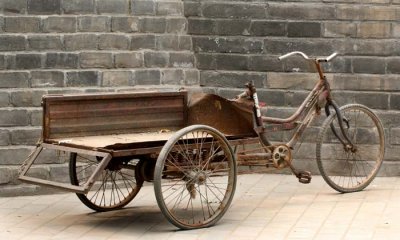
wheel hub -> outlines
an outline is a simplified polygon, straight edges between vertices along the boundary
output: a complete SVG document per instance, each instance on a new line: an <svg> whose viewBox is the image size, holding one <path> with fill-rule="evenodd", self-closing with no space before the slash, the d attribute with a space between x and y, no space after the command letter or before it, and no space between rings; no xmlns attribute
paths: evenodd
<svg viewBox="0 0 400 240"><path fill-rule="evenodd" d="M205 171L199 170L201 171L191 171L189 175L190 176L189 180L190 178L189 182L192 182L190 183L201 185L205 183L207 178L207 173Z"/></svg>

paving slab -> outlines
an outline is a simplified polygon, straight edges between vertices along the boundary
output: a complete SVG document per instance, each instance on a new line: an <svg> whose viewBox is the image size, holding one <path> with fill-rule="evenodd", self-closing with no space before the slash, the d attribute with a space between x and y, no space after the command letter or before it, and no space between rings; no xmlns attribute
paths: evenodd
<svg viewBox="0 0 400 240"><path fill-rule="evenodd" d="M330 188L320 176L314 176L311 183L306 185L298 183L294 176L274 174L248 174L238 176L238 182L234 199L230 208L225 215L216 225L209 228L185 231L179 230L165 219L157 205L152 184L145 184L135 199L125 209L102 213L96 213L84 206L75 195L71 193L48 195L0 198L0 239L97 239L121 239L167 239L171 240L178 239L214 240L223 239L333 239L386 239L400 239L400 177L377 177L368 188L361 192L346 194L341 194Z"/></svg>

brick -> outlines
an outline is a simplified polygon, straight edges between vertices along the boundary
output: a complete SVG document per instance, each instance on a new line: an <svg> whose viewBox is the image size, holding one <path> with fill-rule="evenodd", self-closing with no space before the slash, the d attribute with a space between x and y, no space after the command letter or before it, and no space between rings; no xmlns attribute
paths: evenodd
<svg viewBox="0 0 400 240"><path fill-rule="evenodd" d="M103 14L107 13L114 14L125 14L129 13L129 0L115 0L111 1L107 0L97 0L97 9L98 13Z"/></svg>
<svg viewBox="0 0 400 240"><path fill-rule="evenodd" d="M42 57L45 55L41 54L17 54L16 57L16 68L19 69L28 69L41 68L42 64Z"/></svg>
<svg viewBox="0 0 400 240"><path fill-rule="evenodd" d="M338 5L336 12L336 18L339 20L353 20L351 21L358 20L391 20L396 21L398 18L398 8L384 6L352 5Z"/></svg>
<svg viewBox="0 0 400 240"><path fill-rule="evenodd" d="M78 17L78 27L79 31L84 32L109 32L111 28L111 21L109 17L105 16L85 16L81 17Z"/></svg>
<svg viewBox="0 0 400 240"><path fill-rule="evenodd" d="M326 37L355 37L357 34L357 26L355 23L351 22L326 22L322 24L324 25L324 31L323 36Z"/></svg>
<svg viewBox="0 0 400 240"><path fill-rule="evenodd" d="M179 41L179 37L181 36L175 35L161 35L156 37L156 49L159 50L173 50L177 51L180 50Z"/></svg>
<svg viewBox="0 0 400 240"><path fill-rule="evenodd" d="M30 121L32 126L42 126L43 119L43 115L42 110L32 110L30 113Z"/></svg>
<svg viewBox="0 0 400 240"><path fill-rule="evenodd" d="M197 2L190 2L184 1L184 16L188 17L197 16L201 16L201 3Z"/></svg>
<svg viewBox="0 0 400 240"><path fill-rule="evenodd" d="M25 50L25 42L26 40L24 36L20 36L0 35L0 51L16 51Z"/></svg>
<svg viewBox="0 0 400 240"><path fill-rule="evenodd" d="M305 100L309 93L308 91L287 91L286 93L285 91L285 95L284 99L285 99L284 105L289 106L295 107L299 107L303 102ZM335 100L338 98L334 98Z"/></svg>
<svg viewBox="0 0 400 240"><path fill-rule="evenodd" d="M153 1L138 1L134 0L136 1L132 1L132 11L133 15L155 15L156 10L155 9L155 2Z"/></svg>
<svg viewBox="0 0 400 240"><path fill-rule="evenodd" d="M111 68L113 65L112 53L94 52L83 52L85 53L80 53L79 57L80 59L80 64L81 68Z"/></svg>
<svg viewBox="0 0 400 240"><path fill-rule="evenodd" d="M313 40L301 41L288 39L283 40L267 39L264 43L266 53L273 54L282 54L287 53L293 51L297 51L300 49L309 56L323 56L329 55L336 51L343 52L341 43L339 41L317 40Z"/></svg>
<svg viewBox="0 0 400 240"><path fill-rule="evenodd" d="M180 35L179 38L179 49L183 51L184 50L188 50L192 51L193 50L192 37L190 36Z"/></svg>
<svg viewBox="0 0 400 240"><path fill-rule="evenodd" d="M386 60L387 62L387 73L392 74L400 74L400 59L398 58L391 58Z"/></svg>
<svg viewBox="0 0 400 240"><path fill-rule="evenodd" d="M344 74L337 74L333 76L333 80L331 81L331 85L332 89L339 90L339 89L344 90L368 91L374 91L381 90L382 88L381 81L382 83L382 75L370 74L355 74L357 75L351 74L350 75Z"/></svg>
<svg viewBox="0 0 400 240"><path fill-rule="evenodd" d="M321 23L317 22L291 22L289 23L288 24L288 37L320 37L321 35Z"/></svg>
<svg viewBox="0 0 400 240"><path fill-rule="evenodd" d="M166 20L165 18L161 18L145 17L147 18L143 18L139 19L139 31L145 33L164 33L166 30Z"/></svg>
<svg viewBox="0 0 400 240"><path fill-rule="evenodd" d="M351 73L352 71L351 66L352 66L350 58L338 57L332 61L324 65L324 71L327 72L336 72L347 73Z"/></svg>
<svg viewBox="0 0 400 240"><path fill-rule="evenodd" d="M28 0L27 4L27 10L29 14L38 14L42 15L51 14L61 14L61 0Z"/></svg>
<svg viewBox="0 0 400 240"><path fill-rule="evenodd" d="M205 54L201 53L199 54L195 54L196 62L196 66L198 69L205 70L209 70L216 69L217 67L215 54Z"/></svg>
<svg viewBox="0 0 400 240"><path fill-rule="evenodd" d="M285 105L285 94L283 91L269 90L261 89L257 89L257 93L259 97L259 100L266 103L269 106L278 106L280 107Z"/></svg>
<svg viewBox="0 0 400 240"><path fill-rule="evenodd" d="M393 74L388 74L384 76L380 75L373 75L376 76L380 76L381 78L381 85L379 86L379 90L382 91L387 91L387 90L391 91L395 91L400 90L400 87L398 83L397 75Z"/></svg>
<svg viewBox="0 0 400 240"><path fill-rule="evenodd" d="M21 165L22 163L30 153L32 149L25 147L9 147L7 148L0 148L0 157L2 160L0 163L2 165Z"/></svg>
<svg viewBox="0 0 400 240"><path fill-rule="evenodd" d="M216 20L215 33L219 35L250 35L249 30L250 32L250 25L251 21L249 20L234 19L230 19L228 20Z"/></svg>
<svg viewBox="0 0 400 240"><path fill-rule="evenodd" d="M380 74L384 74L385 72L385 63L384 59L376 58L355 58L352 60L353 70L356 73L361 73Z"/></svg>
<svg viewBox="0 0 400 240"><path fill-rule="evenodd" d="M304 90L309 90L313 89L314 85L315 85L316 79L315 73L283 73L269 72L266 87L269 89L288 89L293 90L297 89Z"/></svg>
<svg viewBox="0 0 400 240"><path fill-rule="evenodd" d="M369 107L369 108L378 109L388 109L389 105L389 94L381 93L360 93L362 94L357 94L355 97L355 101L358 103L363 104Z"/></svg>
<svg viewBox="0 0 400 240"><path fill-rule="evenodd" d="M31 74L31 86L34 88L38 88L47 87L45 88L52 87L64 87L64 73L60 71L32 71Z"/></svg>
<svg viewBox="0 0 400 240"><path fill-rule="evenodd" d="M0 55L0 70L3 69L5 69L7 66L7 59L6 55Z"/></svg>
<svg viewBox="0 0 400 240"><path fill-rule="evenodd" d="M5 109L1 109L3 110L0 110L0 126L3 127L21 126L25 126L29 124L29 116L27 110L6 109Z"/></svg>
<svg viewBox="0 0 400 240"><path fill-rule="evenodd" d="M164 67L168 66L169 60L169 54L166 52L145 52L144 55L144 62L146 67Z"/></svg>
<svg viewBox="0 0 400 240"><path fill-rule="evenodd" d="M41 135L41 129L35 128L29 128L27 129L19 129L11 130L10 132L11 136L11 140L12 144L17 145L35 145L38 141Z"/></svg>
<svg viewBox="0 0 400 240"><path fill-rule="evenodd" d="M390 131L390 144L395 145L399 145L400 143L400 129L398 128L392 128Z"/></svg>
<svg viewBox="0 0 400 240"><path fill-rule="evenodd" d="M67 166L63 165L52 165L51 164L49 174L50 172L50 177L49 175L50 180L53 180L64 183L70 183L69 170L69 169Z"/></svg>
<svg viewBox="0 0 400 240"><path fill-rule="evenodd" d="M171 16L178 15L183 16L183 3L181 2L157 2L156 9L156 15L167 16Z"/></svg>
<svg viewBox="0 0 400 240"><path fill-rule="evenodd" d="M255 86L258 88L262 87L264 82L267 77L266 73L260 73L238 72L225 72L205 71L201 71L200 74L200 86L217 87L229 87L242 88L246 83L250 81L254 81Z"/></svg>
<svg viewBox="0 0 400 240"><path fill-rule="evenodd" d="M24 90L26 91L20 91L12 92L11 95L11 104L15 107L40 107L41 105L41 100L43 95L47 93L46 91L37 91L39 90L34 91L30 91Z"/></svg>
<svg viewBox="0 0 400 240"><path fill-rule="evenodd" d="M371 40L346 40L344 43L345 49L340 52L346 55L372 56L390 56L395 55L400 51L395 40L389 39Z"/></svg>
<svg viewBox="0 0 400 240"><path fill-rule="evenodd" d="M258 71L283 71L283 64L276 58L278 57L274 57L263 55L258 55L254 56L249 56L249 70Z"/></svg>
<svg viewBox="0 0 400 240"><path fill-rule="evenodd" d="M4 57L5 63L5 69L15 69L16 67L16 55L14 54L8 54L4 56L5 58Z"/></svg>
<svg viewBox="0 0 400 240"><path fill-rule="evenodd" d="M184 84L187 85L194 85L198 86L200 83L200 74L199 70L195 69L187 69L189 70L184 70Z"/></svg>
<svg viewBox="0 0 400 240"><path fill-rule="evenodd" d="M135 35L131 37L131 42L130 47L131 45L131 50L149 49L151 50L155 49L156 43L156 39L154 35Z"/></svg>
<svg viewBox="0 0 400 240"><path fill-rule="evenodd" d="M310 63L311 62L304 61L304 59L302 57L298 56L293 56L293 57L286 59L283 62L282 60L282 64L284 64L284 71L287 72L314 72L316 71L315 66Z"/></svg>
<svg viewBox="0 0 400 240"><path fill-rule="evenodd" d="M269 18L275 19L294 20L331 20L336 18L335 11L336 13L336 7L333 5L330 6L326 4L315 4L293 3L295 4L289 3L270 3L268 7L268 14Z"/></svg>
<svg viewBox="0 0 400 240"><path fill-rule="evenodd" d="M25 0L3 0L0 4L0 11L4 13L5 14L23 14L26 12L27 6L27 1Z"/></svg>
<svg viewBox="0 0 400 240"><path fill-rule="evenodd" d="M10 135L9 131L4 129L0 129L0 146L6 146L10 144L10 142L11 144Z"/></svg>
<svg viewBox="0 0 400 240"><path fill-rule="evenodd" d="M61 37L59 36L39 35L37 36L28 36L28 42L30 51L31 50L61 50L63 46L62 44Z"/></svg>
<svg viewBox="0 0 400 240"><path fill-rule="evenodd" d="M113 17L112 20L112 31L115 32L128 32L128 33L132 32L136 32L138 31L138 27L139 19L136 17Z"/></svg>
<svg viewBox="0 0 400 240"><path fill-rule="evenodd" d="M66 79L66 86L71 87L82 87L95 86L99 86L98 72L96 71L76 71L72 72L67 72Z"/></svg>
<svg viewBox="0 0 400 240"><path fill-rule="evenodd" d="M359 24L358 28L357 37L362 38L387 38L391 36L391 24L389 23L380 23L368 22L364 22Z"/></svg>
<svg viewBox="0 0 400 240"><path fill-rule="evenodd" d="M184 74L183 70L179 69L165 69L161 71L161 84L179 85L183 85L184 83Z"/></svg>
<svg viewBox="0 0 400 240"><path fill-rule="evenodd" d="M105 34L99 36L99 49L102 50L125 50L129 49L129 45L130 43L129 38L125 35Z"/></svg>
<svg viewBox="0 0 400 240"><path fill-rule="evenodd" d="M4 31L9 32L19 33L40 32L40 18L34 17L6 17L4 20Z"/></svg>
<svg viewBox="0 0 400 240"><path fill-rule="evenodd" d="M69 33L71 33L76 32L77 26L77 21L76 17L61 17L49 16L51 17L44 18L43 21L43 31L46 32Z"/></svg>
<svg viewBox="0 0 400 240"><path fill-rule="evenodd" d="M29 87L29 74L25 72L1 72L0 75L0 88L16 88Z"/></svg>
<svg viewBox="0 0 400 240"><path fill-rule="evenodd" d="M95 0L84 0L86 1L78 0L63 0L62 3L62 8L65 14L88 14L95 13Z"/></svg>
<svg viewBox="0 0 400 240"><path fill-rule="evenodd" d="M10 104L10 97L8 92L0 92L0 107L8 107Z"/></svg>
<svg viewBox="0 0 400 240"><path fill-rule="evenodd" d="M237 38L213 37L193 37L193 47L196 52L207 52L230 53L263 53L263 44L262 40L257 39Z"/></svg>
<svg viewBox="0 0 400 240"><path fill-rule="evenodd" d="M251 21L250 31L250 35L257 36L285 36L286 34L286 23L284 22L270 21L261 20Z"/></svg>
<svg viewBox="0 0 400 240"><path fill-rule="evenodd" d="M187 32L188 25L188 21L184 18L169 18L167 19L166 32L169 33L182 34Z"/></svg>
<svg viewBox="0 0 400 240"><path fill-rule="evenodd" d="M390 109L395 110L400 110L400 95L398 94L391 94L390 97Z"/></svg>
<svg viewBox="0 0 400 240"><path fill-rule="evenodd" d="M93 50L97 49L97 36L94 34L78 34L74 35L65 35L64 38L65 49L68 51L80 50L85 49L89 50Z"/></svg>
<svg viewBox="0 0 400 240"><path fill-rule="evenodd" d="M142 67L144 63L144 60L143 53L139 52L131 52L127 53L116 53L114 59L115 57L115 67L118 68L135 68Z"/></svg>
<svg viewBox="0 0 400 240"><path fill-rule="evenodd" d="M194 54L190 53L173 52L175 53L169 53L170 57L169 64L170 67L181 68L193 68L195 63Z"/></svg>
<svg viewBox="0 0 400 240"><path fill-rule="evenodd" d="M248 58L247 56L239 55L225 54L221 54L216 56L217 69L222 70L247 70L248 68L247 66Z"/></svg>
<svg viewBox="0 0 400 240"><path fill-rule="evenodd" d="M265 18L266 16L265 5L257 4L236 4L214 3L204 3L202 9L203 16L213 18L235 18L250 19Z"/></svg>
<svg viewBox="0 0 400 240"><path fill-rule="evenodd" d="M146 69L144 70L135 70L133 74L133 78L136 85L159 85L160 83L160 77L161 75L160 70Z"/></svg>
<svg viewBox="0 0 400 240"><path fill-rule="evenodd" d="M117 86L128 86L133 85L132 76L132 72L130 71L107 71L103 72L102 86L108 87Z"/></svg>
<svg viewBox="0 0 400 240"><path fill-rule="evenodd" d="M67 69L74 68L78 68L78 54L72 53L47 53L46 56L46 62L45 64L46 68L58 68Z"/></svg>

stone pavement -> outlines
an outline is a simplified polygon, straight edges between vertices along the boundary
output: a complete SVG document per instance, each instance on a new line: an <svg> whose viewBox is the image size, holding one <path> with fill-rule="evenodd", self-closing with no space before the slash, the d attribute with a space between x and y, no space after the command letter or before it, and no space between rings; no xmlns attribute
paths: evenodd
<svg viewBox="0 0 400 240"><path fill-rule="evenodd" d="M151 184L144 186L132 203L122 210L104 213L94 213L80 202L74 193L23 197L0 198L0 239L97 239L186 239L321 239L325 240L330 239L400 239L400 178L376 178L368 188L362 192L347 194L338 194L326 184L320 176L314 176L311 184L305 185L298 183L294 176L266 174L239 175L237 188L232 205L225 215L215 226L205 229L186 231L179 231L164 218L157 205Z"/></svg>

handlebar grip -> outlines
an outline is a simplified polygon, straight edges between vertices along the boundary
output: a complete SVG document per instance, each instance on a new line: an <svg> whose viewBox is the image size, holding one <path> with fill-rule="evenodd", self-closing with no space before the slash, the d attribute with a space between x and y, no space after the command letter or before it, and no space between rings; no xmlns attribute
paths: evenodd
<svg viewBox="0 0 400 240"><path fill-rule="evenodd" d="M327 62L328 62L334 59L338 54L338 52L335 52L326 58Z"/></svg>

